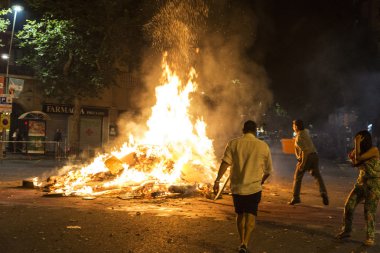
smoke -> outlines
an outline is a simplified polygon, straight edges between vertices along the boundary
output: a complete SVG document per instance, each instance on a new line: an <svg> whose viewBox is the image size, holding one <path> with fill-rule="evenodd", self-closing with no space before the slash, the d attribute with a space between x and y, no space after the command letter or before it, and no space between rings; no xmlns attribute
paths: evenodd
<svg viewBox="0 0 380 253"><path fill-rule="evenodd" d="M168 52L168 63L180 77L183 83L187 82L189 70L193 66L199 75L195 81L199 85L196 93L192 94L191 111L194 121L198 118L203 118L207 125L207 135L214 140L215 151L220 154L225 145L227 140L241 133L242 125L245 120L252 119L260 123L261 117L272 101L272 95L268 87L269 79L263 66L255 59L255 55L262 59L264 53L258 53L260 49L255 47L258 40L259 22L257 14L259 9L249 1L188 1L173 0L164 2L148 24L144 28L146 35L151 41L152 47L145 52L142 74L144 78L145 88L138 96L134 96L134 101L140 108L138 115L128 115L128 121L118 125L124 125L126 131L131 133L131 129L136 129L136 124L145 122L151 113L150 109L155 103L154 88L160 84L161 68L161 59L164 51Z"/></svg>
<svg viewBox="0 0 380 253"><path fill-rule="evenodd" d="M161 63L164 52L167 52L167 61L170 67L182 79L182 83L186 83L188 76L187 76L192 66L192 60L195 53L199 38L205 28L205 21L208 14L208 6L201 0L172 0L168 1L157 1L157 10L151 19L143 28L145 34L152 46L144 50L142 67L140 73L143 79L144 87L140 87L130 98L135 107L135 112L125 114L118 123L119 128L122 136L126 133L139 137L147 130L145 124L151 113L151 109L155 102L155 88L163 83L160 82L162 74Z"/></svg>
<svg viewBox="0 0 380 253"><path fill-rule="evenodd" d="M250 52L255 47L258 40L259 20L256 14L260 9L254 8L248 2L243 4L232 1L215 1L213 6L210 10L210 15L207 34L202 38L199 55L195 65L199 75L200 95L197 100L198 110L202 112L208 125L211 138L215 140L215 149L219 154L225 146L227 140L241 133L242 125L248 118L260 123L263 114L272 101L272 95L268 87L269 79L263 66L259 64Z"/></svg>

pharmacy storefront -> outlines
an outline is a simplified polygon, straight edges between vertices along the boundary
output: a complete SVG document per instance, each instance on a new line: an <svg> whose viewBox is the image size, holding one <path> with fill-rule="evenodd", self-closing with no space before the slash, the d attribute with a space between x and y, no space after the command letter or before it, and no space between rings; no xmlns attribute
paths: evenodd
<svg viewBox="0 0 380 253"><path fill-rule="evenodd" d="M83 151L100 149L105 141L104 138L109 135L103 131L108 131L108 108L96 107L87 107L85 106L81 108L80 127L80 149ZM71 117L73 113L74 107L73 105L61 104L43 104L43 112L47 113L52 118L47 124L47 138L53 141L56 130L60 129L62 133L63 142L67 143L69 138L70 133Z"/></svg>

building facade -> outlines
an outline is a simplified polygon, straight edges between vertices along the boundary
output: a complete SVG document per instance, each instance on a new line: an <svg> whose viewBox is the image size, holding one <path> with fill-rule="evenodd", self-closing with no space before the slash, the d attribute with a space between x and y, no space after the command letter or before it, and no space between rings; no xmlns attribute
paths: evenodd
<svg viewBox="0 0 380 253"><path fill-rule="evenodd" d="M62 141L66 148L70 137L73 121L73 105L60 103L58 98L49 98L44 96L38 89L38 81L29 76L17 75L9 74L10 78L23 80L23 85L22 90L17 97L13 98L12 105L12 112L10 116L10 127L7 133L7 139L11 140L12 133L17 129L21 130L23 140L28 141L36 140L39 135L39 140L44 141L44 152L54 151L54 145L49 145L49 142L53 142L55 133L59 128L62 133ZM90 154L94 154L101 151L108 143L117 137L117 122L120 115L131 110L132 106L129 99L135 88L139 86L138 75L124 72L118 76L116 85L104 90L99 98L88 98L82 100L82 104L80 120L80 138L79 143L80 151ZM29 112L47 114L48 118L20 118L20 116Z"/></svg>

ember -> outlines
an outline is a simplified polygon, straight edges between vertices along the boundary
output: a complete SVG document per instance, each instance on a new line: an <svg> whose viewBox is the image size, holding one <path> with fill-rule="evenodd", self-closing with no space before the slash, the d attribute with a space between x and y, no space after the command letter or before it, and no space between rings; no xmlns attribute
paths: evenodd
<svg viewBox="0 0 380 253"><path fill-rule="evenodd" d="M206 135L206 123L199 117L194 125L189 118L195 118L189 114L190 102L189 96L197 87L193 80L196 76L195 69L190 70L188 83L184 86L177 75L171 71L166 61L165 54L162 65L162 85L156 87L156 104L152 109L152 113L147 123L148 130L140 140L136 140L132 135L118 151L114 151L109 154L103 154L96 157L92 163L86 166L66 166L62 168L59 175L50 177L45 183L40 180L34 184L43 188L50 193L61 193L66 196L72 195L83 196L93 196L111 194L124 194L124 198L135 197L159 197L174 194L186 194L194 192L208 193L215 173L215 157L212 142Z"/></svg>

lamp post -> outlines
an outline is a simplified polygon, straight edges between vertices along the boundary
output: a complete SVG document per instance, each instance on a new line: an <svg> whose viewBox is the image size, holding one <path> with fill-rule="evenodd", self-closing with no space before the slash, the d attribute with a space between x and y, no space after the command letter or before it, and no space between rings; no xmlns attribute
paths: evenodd
<svg viewBox="0 0 380 253"><path fill-rule="evenodd" d="M9 84L9 66L11 55L13 41L14 31L17 15L17 13L23 10L23 7L19 5L15 5L11 7L14 11L14 16L13 20L11 36L9 50L8 56L2 55L3 60L4 59L7 59L6 74L6 80L5 90L4 94L8 94ZM2 126L1 132L0 151L0 159L3 159L3 152L4 147L3 140L5 140L6 132L4 128Z"/></svg>
<svg viewBox="0 0 380 253"><path fill-rule="evenodd" d="M19 5L15 5L11 7L14 11L14 16L13 20L11 36L9 50L7 61L6 72L6 87L5 94L8 94L9 84L9 66L11 55L13 41L14 31L17 15L17 13L23 10L23 7Z"/></svg>

